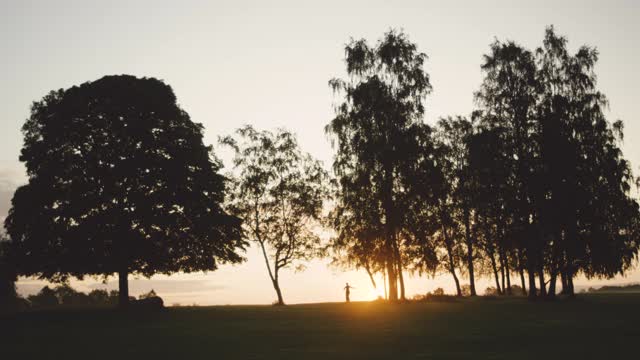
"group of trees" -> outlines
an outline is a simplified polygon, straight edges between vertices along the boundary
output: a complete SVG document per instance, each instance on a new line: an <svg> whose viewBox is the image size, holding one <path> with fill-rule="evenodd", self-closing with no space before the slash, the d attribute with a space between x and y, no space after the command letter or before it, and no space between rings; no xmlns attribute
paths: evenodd
<svg viewBox="0 0 640 360"><path fill-rule="evenodd" d="M597 90L594 68L599 53L586 46L571 54L564 39L550 27L541 47L532 52L513 42L494 41L481 66L485 78L476 94L477 110L469 116L444 117L432 126L424 122L425 102L433 87L424 66L427 56L401 32L389 31L373 46L365 40L353 40L345 46L346 78L328 82L339 98L327 130L336 151L332 180L319 162L301 150L293 134L287 130L263 131L246 126L219 141L234 150L233 167L227 175L220 174L222 163L203 142L203 127L180 108L171 87L156 79L112 75L65 90L53 91L34 104L23 128L24 144L20 159L26 165L29 182L16 190L5 225L10 241L2 244L0 291L15 294L15 275L33 276L61 283L72 277L119 275L119 305L129 303L127 275L216 270L218 264L242 262L241 252L252 240L260 249L279 304L285 304L279 279L282 268L301 267L304 261L330 253L337 265L366 270L373 284L381 274L390 300L406 299L404 273L451 274L458 294L476 295L476 277L492 276L497 293L528 292L529 296L555 296L558 280L566 293L573 294L574 276L611 277L631 267L640 247L640 210L630 191L634 179L618 145L623 137L622 122L609 123L603 114L607 98ZM324 225L336 231L327 246L317 234ZM461 285L461 276L470 279L468 287Z"/></svg>
<svg viewBox="0 0 640 360"><path fill-rule="evenodd" d="M520 277L520 287L531 297L556 295L559 280L564 293L574 294L573 280L578 273L591 277L609 277L626 272L633 264L640 246L640 213L638 203L629 193L634 179L618 145L623 136L622 121L608 122L603 111L607 104L605 96L597 90L594 69L598 55L595 49L583 46L573 55L567 49L567 40L548 27L542 46L532 52L513 42L494 41L481 67L485 78L475 96L478 108L470 117L459 116L442 118L432 127L422 121L424 99L431 89L423 64L425 57L403 34L391 31L373 47L364 40L353 41L346 46L347 80L331 80L330 85L344 96L327 130L335 138L337 154L333 167L339 184L331 223L338 232L332 243L337 263L384 275L389 285L389 299L405 299L403 270L429 273L448 272L453 278L458 296L462 294L459 276L468 276L470 295L476 295L475 280L478 273L494 277L497 293L511 294L514 274Z"/></svg>

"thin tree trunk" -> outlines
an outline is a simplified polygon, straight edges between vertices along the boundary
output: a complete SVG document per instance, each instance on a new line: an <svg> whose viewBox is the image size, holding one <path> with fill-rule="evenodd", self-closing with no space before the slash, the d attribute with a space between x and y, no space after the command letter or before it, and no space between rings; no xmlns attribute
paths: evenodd
<svg viewBox="0 0 640 360"><path fill-rule="evenodd" d="M516 254L518 262L518 270L520 277L522 289L525 296L527 296L527 290L525 281L524 270L524 266L523 262L522 255L520 248L516 248Z"/></svg>
<svg viewBox="0 0 640 360"><path fill-rule="evenodd" d="M504 260L502 254L502 250L499 250L498 252L498 256L500 263L500 273L503 295L506 294L505 274L505 267Z"/></svg>
<svg viewBox="0 0 640 360"><path fill-rule="evenodd" d="M569 268L567 271L566 277L567 275L567 292L566 294L571 297L575 296L575 291L573 283L573 275L571 270Z"/></svg>
<svg viewBox="0 0 640 360"><path fill-rule="evenodd" d="M272 283L277 294L277 305L281 305L279 306L285 305L280 287L279 282L277 278L277 273L275 278Z"/></svg>
<svg viewBox="0 0 640 360"><path fill-rule="evenodd" d="M450 265L450 271L454 279L454 283L455 282L457 296L462 296L461 288L460 285L459 280L457 276L455 271L455 267L452 265Z"/></svg>
<svg viewBox="0 0 640 360"><path fill-rule="evenodd" d="M384 296L385 300L388 300L387 283L387 276L386 271L387 270L383 269L383 274L384 292Z"/></svg>
<svg viewBox="0 0 640 360"><path fill-rule="evenodd" d="M498 293L498 294L502 295L502 289L500 285L499 276L497 268L496 260L495 260L493 248L494 247L490 246L490 250L488 252L489 257L491 261L491 264L496 284L496 289Z"/></svg>
<svg viewBox="0 0 640 360"><path fill-rule="evenodd" d="M535 282L535 273L533 269L531 268L534 266L528 266L527 273L528 273L529 287L528 298L531 300L535 300L537 296L537 288ZM529 259L528 262L530 262Z"/></svg>
<svg viewBox="0 0 640 360"><path fill-rule="evenodd" d="M466 211L465 218L465 233L467 249L467 264L469 276L470 296L476 296L475 280L473 258L473 244L475 237L471 235L470 225L470 221L468 211ZM476 223L477 221L477 211L476 213Z"/></svg>
<svg viewBox="0 0 640 360"><path fill-rule="evenodd" d="M522 289L525 296L527 296L527 290L525 280L524 271L522 267L519 268L519 272L521 283Z"/></svg>
<svg viewBox="0 0 640 360"><path fill-rule="evenodd" d="M557 272L553 272L551 275L549 283L549 286L547 294L548 297L553 299L556 295L556 286Z"/></svg>
<svg viewBox="0 0 640 360"><path fill-rule="evenodd" d="M512 296L511 280L509 267L508 258L507 256L506 267L506 281L507 283L506 294L510 296L511 294Z"/></svg>
<svg viewBox="0 0 640 360"><path fill-rule="evenodd" d="M406 300L405 293L405 287L403 275L402 271L403 267L401 255L399 249L399 245L397 241L397 239L394 235L394 242L393 242L396 261L398 269L397 270L397 276L400 288L400 300L404 301Z"/></svg>
<svg viewBox="0 0 640 360"><path fill-rule="evenodd" d="M371 271L368 265L364 267L367 273L374 288L374 289L378 289L377 288L373 273Z"/></svg>
<svg viewBox="0 0 640 360"><path fill-rule="evenodd" d="M405 287L403 275L401 268L398 271L398 276L400 288L400 300L404 301L406 300L405 293Z"/></svg>
<svg viewBox="0 0 640 360"><path fill-rule="evenodd" d="M383 185L384 194L383 205L386 223L385 224L385 247L386 265L388 274L389 298L392 301L398 301L397 276L395 268L396 264L394 247L395 237L395 221L394 204L392 196L393 184L393 169L391 164L389 161L385 161L383 165L384 172Z"/></svg>
<svg viewBox="0 0 640 360"><path fill-rule="evenodd" d="M397 279L395 271L395 266L392 255L387 261L387 270L388 278L389 296L389 300L393 301L397 301L398 299Z"/></svg>
<svg viewBox="0 0 640 360"><path fill-rule="evenodd" d="M455 284L456 286L456 290L457 296L462 296L459 280L456 274L455 269L455 264L453 256L453 251L448 234L445 229L443 224L442 226L444 239L445 241L445 245L447 252L449 263L449 270L454 279Z"/></svg>
<svg viewBox="0 0 640 360"><path fill-rule="evenodd" d="M128 276L128 270L125 268L118 273L119 277L119 307L126 308L129 304L129 299Z"/></svg>
<svg viewBox="0 0 640 360"><path fill-rule="evenodd" d="M278 277L278 269L276 264L276 267L272 273L271 267L266 251L266 249L263 242L259 242L265 262L268 270L268 274L275 290L277 295L277 305L284 305L282 294L279 284ZM277 259L275 263L277 264Z"/></svg>
<svg viewBox="0 0 640 360"><path fill-rule="evenodd" d="M544 273L543 267L541 264L539 267L538 273L540 288L540 297L544 298L545 296L546 298L546 287Z"/></svg>
<svg viewBox="0 0 640 360"><path fill-rule="evenodd" d="M506 250L502 249L500 255L502 259L501 261L504 270L503 275L504 273L503 282L503 289L506 295L510 295L512 294L511 289L511 283L509 267L508 256ZM506 279L506 284L505 286L504 279Z"/></svg>
<svg viewBox="0 0 640 360"><path fill-rule="evenodd" d="M564 295L568 294L568 285L566 273L566 269L565 271L564 269L560 271L561 281L562 287L561 294Z"/></svg>

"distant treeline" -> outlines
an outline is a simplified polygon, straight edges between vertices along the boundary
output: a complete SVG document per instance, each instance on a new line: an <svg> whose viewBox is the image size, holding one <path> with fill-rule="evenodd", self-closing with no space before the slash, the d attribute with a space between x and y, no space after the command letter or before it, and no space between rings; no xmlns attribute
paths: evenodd
<svg viewBox="0 0 640 360"><path fill-rule="evenodd" d="M114 290L108 291L104 289L94 289L87 293L81 292L74 289L69 284L62 284L52 288L48 286L44 286L37 294L30 295L25 298L14 293L12 297L12 307L19 309L46 309L62 307L114 307L118 304L119 294L118 290ZM137 300L134 296L129 298L130 301L142 300L157 297L156 291L152 290L150 292L140 295Z"/></svg>
<svg viewBox="0 0 640 360"><path fill-rule="evenodd" d="M628 285L617 285L619 286L611 285L606 285L599 288L595 288L591 287L586 291L589 292L606 292L604 293L613 292L640 292L640 284L630 284Z"/></svg>
<svg viewBox="0 0 640 360"><path fill-rule="evenodd" d="M181 107L171 87L160 80L127 75L111 76L52 92L34 103L23 127L24 143L20 157L27 169L29 183L16 189L5 225L9 241L0 243L0 287L10 292L17 275L64 282L70 277L118 275L120 306L129 304L128 276L216 270L220 264L244 262L243 252L252 241L260 249L279 304L285 304L280 274L283 269L302 269L311 258L330 257L334 266L366 270L374 287L383 287L388 300L405 300L405 273L450 274L458 296L476 296L476 278L491 278L496 294L526 293L531 299L574 293L573 279L580 274L590 278L610 278L626 272L635 264L640 246L640 207L630 190L638 182L620 148L624 135L623 122L606 119L607 98L597 87L596 65L599 52L585 45L570 53L567 40L549 26L539 47L531 51L512 41L494 41L480 63L483 79L474 95L476 108L471 114L442 117L434 125L424 122L428 96L433 90L425 65L428 57L402 32L390 30L375 44L353 39L345 47L346 76L328 81L335 94L334 116L324 128L336 153L331 172L300 147L294 134L286 129L260 130L247 125L218 141L233 150L232 168L222 175L222 163L203 141L203 125L194 122ZM59 301L113 301L113 294L46 295ZM326 242L319 236L329 228L334 235ZM460 278L468 278L469 288L462 286Z"/></svg>

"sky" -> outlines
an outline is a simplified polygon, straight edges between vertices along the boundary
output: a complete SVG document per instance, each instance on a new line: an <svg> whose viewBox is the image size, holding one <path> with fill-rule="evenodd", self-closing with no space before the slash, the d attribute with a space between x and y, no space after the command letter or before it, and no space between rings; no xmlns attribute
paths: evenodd
<svg viewBox="0 0 640 360"><path fill-rule="evenodd" d="M6 216L14 189L27 181L23 165L18 159L22 143L21 126L29 115L29 106L50 91L115 74L156 77L171 85L182 108L205 127L205 143L215 145L218 138L247 123L261 129L287 128L296 133L302 148L330 167L334 153L323 129L332 117L335 99L327 83L331 78L345 76L344 45L352 38L364 38L375 43L389 28L403 29L429 59L425 65L434 89L426 102L425 122L432 123L442 116L470 114L474 107L473 95L483 79L479 66L493 39L513 40L530 49L540 46L546 25L554 25L557 32L568 37L571 51L586 43L599 49L601 58L596 68L600 90L606 94L611 105L606 114L611 121L622 119L625 124L624 156L631 161L635 175L640 175L640 111L637 105L640 56L640 2L630 1L345 1L188 1L145 0L133 1L18 1L0 0L0 197L0 217ZM130 287L133 296L153 289L169 304L269 304L276 298L258 248L247 249L247 262L234 266L224 266L215 272L131 279ZM370 300L381 292L373 289L365 273L332 268L326 259L309 262L305 272L286 271L280 281L286 303L342 301L345 281L353 285L352 300ZM407 295L423 294L440 286L452 293L454 284L450 276L424 277L406 275ZM640 281L640 269L608 281L577 279L581 287ZM73 286L84 292L94 288L116 288L117 279L72 281ZM43 282L32 279L22 279L17 283L20 293L31 294L42 288ZM485 278L476 287L483 289L490 284ZM229 155L218 150L228 167Z"/></svg>

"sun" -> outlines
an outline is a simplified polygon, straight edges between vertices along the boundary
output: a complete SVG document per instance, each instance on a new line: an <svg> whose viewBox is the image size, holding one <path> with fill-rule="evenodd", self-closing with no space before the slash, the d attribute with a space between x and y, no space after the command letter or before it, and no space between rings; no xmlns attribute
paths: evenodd
<svg viewBox="0 0 640 360"><path fill-rule="evenodd" d="M368 299L371 300L376 300L381 297L382 298L384 298L384 291L380 288L372 288L369 292Z"/></svg>

